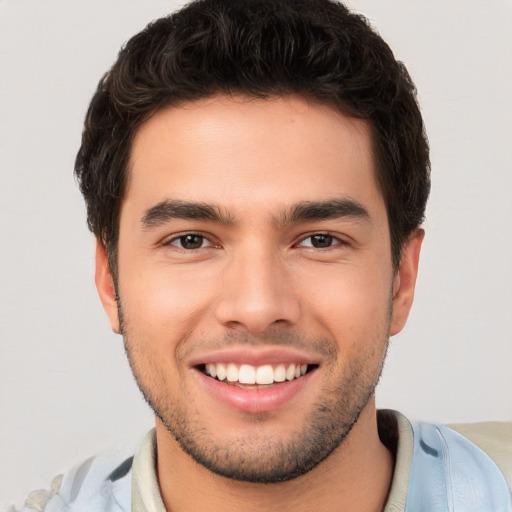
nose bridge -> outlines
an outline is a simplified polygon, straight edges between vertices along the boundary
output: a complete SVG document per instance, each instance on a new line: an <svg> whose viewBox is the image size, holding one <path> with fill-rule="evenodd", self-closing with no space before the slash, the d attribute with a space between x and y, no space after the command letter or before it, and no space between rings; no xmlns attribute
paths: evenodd
<svg viewBox="0 0 512 512"><path fill-rule="evenodd" d="M237 326L243 326L250 332L263 332L277 322L293 324L297 322L300 310L298 300L292 290L291 283L287 281L287 274L283 260L272 248L253 241L247 243L234 253L226 272L226 280L221 284L224 288L221 293L221 297L216 309L216 315L219 322L230 327Z"/></svg>

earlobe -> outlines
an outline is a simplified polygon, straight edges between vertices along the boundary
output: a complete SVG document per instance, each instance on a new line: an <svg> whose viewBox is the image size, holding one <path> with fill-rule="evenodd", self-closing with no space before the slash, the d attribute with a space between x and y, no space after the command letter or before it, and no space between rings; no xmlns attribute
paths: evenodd
<svg viewBox="0 0 512 512"><path fill-rule="evenodd" d="M116 333L120 333L118 309L116 294L113 282L108 263L107 255L105 246L98 240L96 240L96 260L95 283L103 306L109 318L112 330Z"/></svg>
<svg viewBox="0 0 512 512"><path fill-rule="evenodd" d="M422 243L425 234L423 229L418 228L411 234L402 251L402 256L399 268L395 276L393 284L393 308L390 326L390 336L397 334L403 329L407 320L413 302L416 280L418 271L419 257Z"/></svg>

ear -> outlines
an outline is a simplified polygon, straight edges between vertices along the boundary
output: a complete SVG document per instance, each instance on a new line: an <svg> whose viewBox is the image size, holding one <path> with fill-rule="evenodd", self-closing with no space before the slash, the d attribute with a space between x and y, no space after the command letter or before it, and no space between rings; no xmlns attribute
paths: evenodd
<svg viewBox="0 0 512 512"><path fill-rule="evenodd" d="M117 300L113 282L108 263L107 255L105 246L97 239L96 242L96 260L95 283L103 306L109 318L112 330L116 333L120 334L120 329Z"/></svg>
<svg viewBox="0 0 512 512"><path fill-rule="evenodd" d="M403 329L407 320L413 301L416 281L418 270L419 257L422 243L425 234L423 229L418 228L411 234L402 251L401 261L393 283L393 307L390 328L390 336L397 334Z"/></svg>

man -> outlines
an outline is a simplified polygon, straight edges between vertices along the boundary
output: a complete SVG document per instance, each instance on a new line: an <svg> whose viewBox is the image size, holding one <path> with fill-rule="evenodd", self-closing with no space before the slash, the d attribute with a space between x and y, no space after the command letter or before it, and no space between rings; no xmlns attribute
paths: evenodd
<svg viewBox="0 0 512 512"><path fill-rule="evenodd" d="M390 336L402 330L412 303L423 232L421 228L429 187L428 147L410 76L383 42L362 19L338 4L323 1L210 1L193 3L175 15L155 22L126 45L110 72L101 81L87 116L75 169L88 207L88 223L97 238L96 285L114 331L122 333L133 374L156 417L156 428L134 453L116 453L94 458L54 481L51 492L32 496L27 507L49 510L311 510L510 510L510 461L503 457L507 425L466 433L476 444L446 427L411 423L397 412L376 412L374 396Z"/></svg>

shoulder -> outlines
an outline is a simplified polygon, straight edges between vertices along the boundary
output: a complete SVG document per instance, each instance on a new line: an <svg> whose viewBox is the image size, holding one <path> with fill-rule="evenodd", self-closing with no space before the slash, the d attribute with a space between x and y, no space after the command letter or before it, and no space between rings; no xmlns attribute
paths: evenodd
<svg viewBox="0 0 512 512"><path fill-rule="evenodd" d="M131 473L134 450L129 449L125 446L118 446L102 454L90 458L69 471L55 477L48 489L34 491L29 494L20 512L129 512L131 508ZM13 507L6 512L18 512Z"/></svg>
<svg viewBox="0 0 512 512"><path fill-rule="evenodd" d="M500 422L480 422L482 423L460 424L450 424L446 426L457 432L470 441L488 455L496 464L503 474L510 489L512 489L512 423Z"/></svg>
<svg viewBox="0 0 512 512"><path fill-rule="evenodd" d="M411 421L396 411L379 411L379 422L386 432L385 440L389 438L389 431L396 436L396 450L395 471L386 511L451 510L459 512L512 511L512 423L489 422L472 424L443 425ZM394 444L387 442L388 447Z"/></svg>
<svg viewBox="0 0 512 512"><path fill-rule="evenodd" d="M500 459L500 466L492 457L508 444L507 435L501 436L509 430L506 426L489 428L464 426L458 426L458 431L443 425L435 425L427 423L412 423L414 444L407 502L408 506L407 510L420 510L419 505L427 503L435 509L434 505L442 503L446 510L476 511L485 510L512 510L510 479L505 473L510 473L510 457L502 453ZM492 454L485 451L474 442L475 436L487 448L492 445Z"/></svg>

